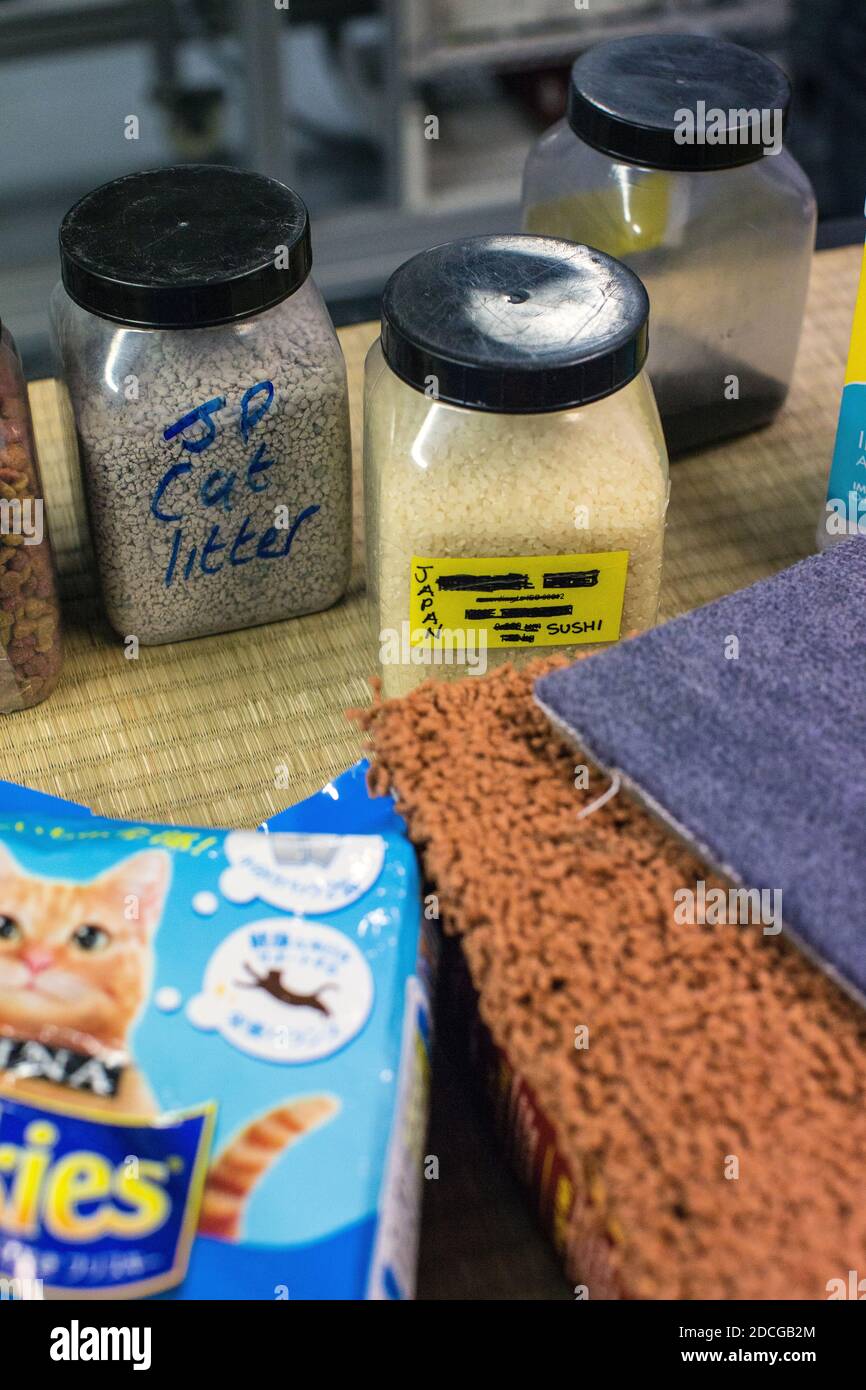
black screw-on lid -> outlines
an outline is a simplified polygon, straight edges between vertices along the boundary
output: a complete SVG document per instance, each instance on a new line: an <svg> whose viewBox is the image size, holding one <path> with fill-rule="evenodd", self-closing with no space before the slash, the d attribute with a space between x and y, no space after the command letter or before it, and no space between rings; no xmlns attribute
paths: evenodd
<svg viewBox="0 0 866 1390"><path fill-rule="evenodd" d="M301 198L290 188L262 175L216 165L185 165L133 174L102 185L76 203L64 217L60 230L61 275L68 294L82 307L105 318L133 326L157 328L202 327L241 319L271 306L293 293L310 274L311 252L308 212Z"/></svg>
<svg viewBox="0 0 866 1390"><path fill-rule="evenodd" d="M568 120L575 133L595 148L628 162L672 170L696 171L728 168L752 162L765 154L765 147L749 124L749 111L780 112L783 130L790 105L792 87L778 65L745 47L721 40L685 34L666 36L649 35L603 41L579 57L573 66L568 101ZM678 111L697 113L699 101L705 103L704 111L724 111L724 143L677 143Z"/></svg>
<svg viewBox="0 0 866 1390"><path fill-rule="evenodd" d="M478 410L506 413L541 413L581 405L611 394L636 377L647 356L649 298L639 277L613 258L589 247L553 238L513 234L465 238L424 251L400 267L388 281L383 296L381 342L386 362L403 381L436 399Z"/></svg>

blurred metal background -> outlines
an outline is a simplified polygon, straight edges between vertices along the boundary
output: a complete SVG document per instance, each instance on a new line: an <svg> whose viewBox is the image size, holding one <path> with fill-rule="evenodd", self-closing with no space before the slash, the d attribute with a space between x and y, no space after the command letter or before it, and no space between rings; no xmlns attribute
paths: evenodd
<svg viewBox="0 0 866 1390"><path fill-rule="evenodd" d="M796 81L797 100L790 144L817 186L825 241L858 239L866 187L866 6L862 0L0 0L0 312L17 336L30 375L48 369L46 300L57 273L55 246L58 221L71 202L99 182L138 168L189 160L228 162L268 172L298 187L313 212L316 273L338 323L372 315L386 275L407 255L452 235L517 227L520 172L529 143L563 111L569 65L580 51L607 34L691 30L740 40L777 58Z"/></svg>

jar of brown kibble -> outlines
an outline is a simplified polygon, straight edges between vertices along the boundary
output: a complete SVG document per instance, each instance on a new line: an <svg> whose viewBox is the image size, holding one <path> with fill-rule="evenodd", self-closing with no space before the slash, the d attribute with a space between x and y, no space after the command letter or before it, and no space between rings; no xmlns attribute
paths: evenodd
<svg viewBox="0 0 866 1390"><path fill-rule="evenodd" d="M5 326L0 323L0 714L26 709L47 697L55 686L62 663L59 602L45 518L45 507L25 381L15 343Z"/></svg>

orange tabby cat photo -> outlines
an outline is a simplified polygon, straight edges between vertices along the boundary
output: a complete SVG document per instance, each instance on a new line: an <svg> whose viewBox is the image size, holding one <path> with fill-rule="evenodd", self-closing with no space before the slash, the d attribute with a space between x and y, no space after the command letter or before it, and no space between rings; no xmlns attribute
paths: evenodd
<svg viewBox="0 0 866 1390"><path fill-rule="evenodd" d="M139 851L85 883L51 879L27 872L0 842L0 1038L71 1052L120 1070L115 1094L85 1092L59 1081L0 1070L0 1095L66 1109L151 1120L161 1113L146 1078L135 1064L131 1041L134 1026L149 1000L153 978L154 945L171 880L171 857L162 850ZM245 1207L256 1184L289 1146L336 1115L339 1103L328 1094L289 1098L245 1125L217 1155L209 1171L202 1200L198 1233L234 1241L241 1235Z"/></svg>

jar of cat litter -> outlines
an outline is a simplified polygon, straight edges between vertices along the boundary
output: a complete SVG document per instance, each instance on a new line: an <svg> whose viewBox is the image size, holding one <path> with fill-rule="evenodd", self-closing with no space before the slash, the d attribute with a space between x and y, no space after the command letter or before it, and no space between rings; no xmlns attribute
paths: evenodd
<svg viewBox="0 0 866 1390"><path fill-rule="evenodd" d="M649 300L637 276L609 256L584 246L550 238L506 235L463 239L416 255L392 276L383 296L381 337L367 355L365 404L365 483L369 594L386 695L401 693L431 675L459 676L538 655L543 650L612 642L625 632L653 625L657 615L668 488L667 456L653 394L645 373Z"/></svg>
<svg viewBox="0 0 866 1390"><path fill-rule="evenodd" d="M654 335L648 365L671 453L705 445L768 422L783 404L790 385L803 318L816 222L816 204L808 178L781 143L792 91L787 78L773 62L738 45L697 35L645 36L604 41L579 57L572 71L566 116L538 141L527 159L523 192L523 229L558 236L597 246L627 263L644 280L652 306Z"/></svg>
<svg viewBox="0 0 866 1390"><path fill-rule="evenodd" d="M62 663L59 603L45 517L45 506L26 387L18 352L8 329L0 323L0 714L21 710L37 704L51 693L58 679Z"/></svg>
<svg viewBox="0 0 866 1390"><path fill-rule="evenodd" d="M81 199L65 217L60 232L62 279L52 303L53 325L77 421L93 537L108 617L118 633L154 645L320 611L340 598L348 582L351 557L351 460L345 366L329 315L310 275L311 249L307 209L294 191L258 174L204 165L162 169L114 180Z"/></svg>

